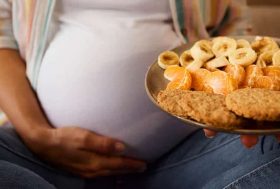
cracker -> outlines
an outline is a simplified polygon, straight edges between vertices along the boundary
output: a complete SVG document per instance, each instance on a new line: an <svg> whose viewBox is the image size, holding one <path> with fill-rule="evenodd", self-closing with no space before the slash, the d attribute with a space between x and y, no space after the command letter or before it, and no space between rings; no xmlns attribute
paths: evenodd
<svg viewBox="0 0 280 189"><path fill-rule="evenodd" d="M249 118L260 121L280 121L280 91L274 91L267 89L250 88L246 88L244 89L240 89L233 92L226 97L226 107L235 113L240 116L245 116L243 117Z"/></svg>
<svg viewBox="0 0 280 189"><path fill-rule="evenodd" d="M214 94L210 94L205 92L199 91L175 90L167 90L165 91L161 91L158 95L158 102L161 107L168 112L174 115L186 118L190 118L196 121L209 125L221 128L235 128L244 124L244 119L237 116L226 108L225 101L225 97L222 95Z"/></svg>

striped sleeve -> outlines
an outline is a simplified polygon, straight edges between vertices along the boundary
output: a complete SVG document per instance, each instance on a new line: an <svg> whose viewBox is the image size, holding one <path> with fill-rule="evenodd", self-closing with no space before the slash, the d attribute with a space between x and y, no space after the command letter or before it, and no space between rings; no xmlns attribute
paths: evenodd
<svg viewBox="0 0 280 189"><path fill-rule="evenodd" d="M209 33L214 36L221 35L249 35L251 31L251 26L250 21L251 23L250 16L250 12L247 6L246 0L231 0L226 10L222 19L221 20L215 27L212 31L210 29Z"/></svg>
<svg viewBox="0 0 280 189"><path fill-rule="evenodd" d="M12 14L12 0L0 0L0 48L6 48L17 49L17 43L14 37L13 33Z"/></svg>
<svg viewBox="0 0 280 189"><path fill-rule="evenodd" d="M190 42L198 40L202 38L207 38L212 36L223 35L241 35L245 34L248 30L248 18L246 0L181 0L174 0L171 4L171 10L176 13L172 13L176 17L173 16L174 23L178 25L174 27L184 36L186 42Z"/></svg>

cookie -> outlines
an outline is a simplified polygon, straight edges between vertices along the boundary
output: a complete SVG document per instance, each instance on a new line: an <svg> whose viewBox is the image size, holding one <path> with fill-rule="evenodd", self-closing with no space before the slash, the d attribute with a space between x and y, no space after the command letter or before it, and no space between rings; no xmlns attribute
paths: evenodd
<svg viewBox="0 0 280 189"><path fill-rule="evenodd" d="M233 92L226 97L226 105L228 109L232 111L238 115L260 121L280 121L280 91L274 91L267 89L250 88L246 88L244 89L240 89Z"/></svg>
<svg viewBox="0 0 280 189"><path fill-rule="evenodd" d="M166 111L174 115L186 118L190 118L196 121L209 125L221 128L228 128L226 129L235 128L243 124L245 120L237 116L226 108L225 101L225 97L222 95L214 94L210 94L205 92L199 91L175 90L164 90L166 91L161 91L158 95L157 99L160 106Z"/></svg>

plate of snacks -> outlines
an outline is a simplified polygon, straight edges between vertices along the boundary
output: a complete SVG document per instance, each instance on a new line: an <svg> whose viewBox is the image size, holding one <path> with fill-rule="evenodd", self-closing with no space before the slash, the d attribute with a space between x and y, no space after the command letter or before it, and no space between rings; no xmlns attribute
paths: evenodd
<svg viewBox="0 0 280 189"><path fill-rule="evenodd" d="M241 134L280 134L280 128L280 39L271 37L251 36L239 36L231 37L222 36L213 38L200 40L190 44L183 45L170 51L165 51L160 54L157 59L149 68L146 75L145 82L146 91L152 102L162 110L176 117L189 125L205 128L217 131Z"/></svg>

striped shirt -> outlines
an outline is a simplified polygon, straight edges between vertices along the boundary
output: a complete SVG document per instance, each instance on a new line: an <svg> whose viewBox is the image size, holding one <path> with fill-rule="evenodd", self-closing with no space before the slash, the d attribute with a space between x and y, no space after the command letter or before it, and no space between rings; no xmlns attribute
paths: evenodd
<svg viewBox="0 0 280 189"><path fill-rule="evenodd" d="M33 88L36 90L38 74L41 66L42 58L45 52L49 29L56 1L57 0L0 0L0 48L5 48L18 49L22 57L26 63L26 74ZM248 23L247 19L246 0L169 0L172 14L174 29L178 36L185 42L191 42L203 38L207 38L211 36L224 35L242 35L247 34ZM0 111L0 125L6 117Z"/></svg>

